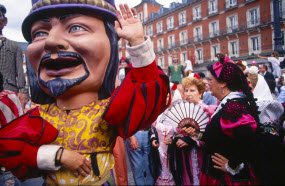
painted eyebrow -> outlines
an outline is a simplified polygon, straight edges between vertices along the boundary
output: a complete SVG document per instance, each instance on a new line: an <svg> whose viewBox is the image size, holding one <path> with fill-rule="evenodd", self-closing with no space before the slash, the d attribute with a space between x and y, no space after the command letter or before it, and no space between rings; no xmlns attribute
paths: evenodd
<svg viewBox="0 0 285 186"><path fill-rule="evenodd" d="M50 20L54 17L58 18L60 21L66 21L64 20L68 19L80 16L80 14L67 14L59 16L47 17L42 19L39 21L47 22L45 23L50 22Z"/></svg>

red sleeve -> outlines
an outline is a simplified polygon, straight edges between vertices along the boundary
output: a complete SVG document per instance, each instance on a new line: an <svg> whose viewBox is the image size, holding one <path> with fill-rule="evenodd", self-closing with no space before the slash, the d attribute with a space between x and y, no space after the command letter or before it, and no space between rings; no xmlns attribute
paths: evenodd
<svg viewBox="0 0 285 186"><path fill-rule="evenodd" d="M161 69L159 69L154 60L154 62L149 65L145 67L139 68L132 68L131 70L127 75L121 86L116 89L113 94L111 98L110 103L103 115L103 119L105 119L109 124L117 126L120 137L126 138L130 136L140 129L144 129L151 125L155 121L159 114L165 110L168 107L170 99L168 101L167 98L170 94L169 81L168 76L165 75Z"/></svg>
<svg viewBox="0 0 285 186"><path fill-rule="evenodd" d="M49 123L42 118L41 118L37 107L27 113L16 119L4 127L0 128L0 165L6 167L6 170L11 170L16 177L21 178L29 177L30 171L34 172L37 168L37 153L40 145L50 143L56 139L58 133L56 129Z"/></svg>

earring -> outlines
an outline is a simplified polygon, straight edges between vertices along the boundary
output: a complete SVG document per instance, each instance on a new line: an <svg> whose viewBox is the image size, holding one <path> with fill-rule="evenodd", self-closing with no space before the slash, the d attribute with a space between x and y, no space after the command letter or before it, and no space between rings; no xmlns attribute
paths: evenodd
<svg viewBox="0 0 285 186"><path fill-rule="evenodd" d="M225 93L223 88L222 91L222 95L226 94Z"/></svg>

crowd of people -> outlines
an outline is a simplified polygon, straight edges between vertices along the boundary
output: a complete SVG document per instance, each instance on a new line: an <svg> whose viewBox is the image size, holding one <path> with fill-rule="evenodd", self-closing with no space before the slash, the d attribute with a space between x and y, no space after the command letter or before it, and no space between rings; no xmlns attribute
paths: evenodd
<svg viewBox="0 0 285 186"><path fill-rule="evenodd" d="M184 65L180 64L179 59L175 55L166 75L155 61L155 56L150 38L144 35L143 26L137 16L137 12L126 5L120 5L117 11L113 0L88 1L66 0L52 1L32 0L33 8L24 20L22 27L23 35L29 43L27 54L29 61L27 65L31 99L38 106L27 111L25 109L27 92L22 68L21 51L15 42L3 37L2 30L7 22L5 7L0 4L0 100L0 185L23 185L27 184L34 185L129 185L127 161L129 161L135 185L237 185L284 184L283 174L285 150L284 142L285 128L285 81L284 58L274 51L271 57L257 56L269 62L263 65L253 62L249 65L244 61L233 61L229 56L219 53L216 61L207 67L207 72L196 73L190 60L186 60ZM127 40L130 58L122 57L119 61L117 46L119 37ZM35 181L30 178L41 178ZM175 110L176 115L170 111Z"/></svg>

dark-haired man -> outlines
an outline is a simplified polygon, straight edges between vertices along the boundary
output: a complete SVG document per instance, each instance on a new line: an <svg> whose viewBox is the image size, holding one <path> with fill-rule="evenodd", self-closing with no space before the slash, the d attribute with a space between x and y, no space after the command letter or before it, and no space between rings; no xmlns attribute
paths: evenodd
<svg viewBox="0 0 285 186"><path fill-rule="evenodd" d="M4 28L7 24L8 20L6 16L5 16L7 11L4 5L0 4L0 72L2 73L3 77L3 87L5 90L9 90L18 94L20 100L24 97L26 92L25 87L25 79L23 71L23 57L21 48L18 46L17 42L11 40L3 36L3 30Z"/></svg>

